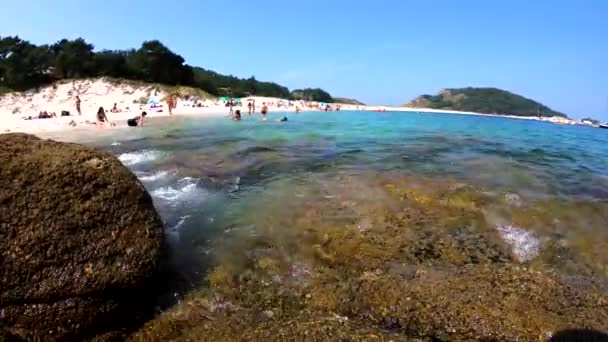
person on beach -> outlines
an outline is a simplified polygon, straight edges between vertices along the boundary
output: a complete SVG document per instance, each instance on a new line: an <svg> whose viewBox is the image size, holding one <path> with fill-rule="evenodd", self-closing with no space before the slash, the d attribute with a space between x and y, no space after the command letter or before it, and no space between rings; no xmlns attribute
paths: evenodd
<svg viewBox="0 0 608 342"><path fill-rule="evenodd" d="M102 125L105 123L111 124L107 116L103 107L99 107L96 117L97 121L97 124Z"/></svg>
<svg viewBox="0 0 608 342"><path fill-rule="evenodd" d="M113 108L111 110L112 113L118 113L119 111L118 106L117 108L117 103L114 103Z"/></svg>
<svg viewBox="0 0 608 342"><path fill-rule="evenodd" d="M38 120L39 119L56 118L57 117L55 113L53 112L50 113L46 111L41 111L38 116Z"/></svg>
<svg viewBox="0 0 608 342"><path fill-rule="evenodd" d="M249 101L248 104L248 113L250 117L252 114L252 106L253 106L251 101Z"/></svg>
<svg viewBox="0 0 608 342"><path fill-rule="evenodd" d="M175 95L169 95L166 101L168 109L170 115L172 115L173 111L174 107L175 109L177 105L177 99Z"/></svg>
<svg viewBox="0 0 608 342"><path fill-rule="evenodd" d="M266 118L268 111L268 106L267 108L266 103L263 103L262 110L261 108L262 120L265 121L268 119Z"/></svg>
<svg viewBox="0 0 608 342"><path fill-rule="evenodd" d="M131 127L135 127L140 126L140 127L144 125L144 119L147 114L144 110L139 116L127 120L127 125Z"/></svg>
<svg viewBox="0 0 608 342"><path fill-rule="evenodd" d="M78 115L81 115L81 100L77 94L76 98L76 102L75 100L76 105L76 109L78 113Z"/></svg>

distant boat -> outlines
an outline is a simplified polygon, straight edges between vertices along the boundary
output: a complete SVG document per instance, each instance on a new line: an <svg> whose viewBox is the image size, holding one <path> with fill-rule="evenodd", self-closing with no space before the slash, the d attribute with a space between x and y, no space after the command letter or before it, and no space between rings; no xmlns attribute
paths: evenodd
<svg viewBox="0 0 608 342"><path fill-rule="evenodd" d="M608 129L608 123L606 124L601 124L600 123L599 128Z"/></svg>

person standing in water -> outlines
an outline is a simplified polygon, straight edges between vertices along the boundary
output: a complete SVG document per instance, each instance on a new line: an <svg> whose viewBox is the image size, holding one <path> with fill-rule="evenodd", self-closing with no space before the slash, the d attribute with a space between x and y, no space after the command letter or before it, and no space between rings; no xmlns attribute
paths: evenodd
<svg viewBox="0 0 608 342"><path fill-rule="evenodd" d="M263 105L261 111L262 116L262 120L265 121L267 120L266 116L268 112L268 106L267 108L266 103L263 103Z"/></svg>
<svg viewBox="0 0 608 342"><path fill-rule="evenodd" d="M237 121L241 121L241 112L240 110L236 110L234 116L233 115L233 120Z"/></svg>
<svg viewBox="0 0 608 342"><path fill-rule="evenodd" d="M234 115L234 111L233 109L234 103L233 99L230 99L228 102L229 110L229 114L232 118Z"/></svg>
<svg viewBox="0 0 608 342"><path fill-rule="evenodd" d="M76 98L76 102L75 100L76 105L76 109L79 115L81 115L81 100L77 94Z"/></svg>

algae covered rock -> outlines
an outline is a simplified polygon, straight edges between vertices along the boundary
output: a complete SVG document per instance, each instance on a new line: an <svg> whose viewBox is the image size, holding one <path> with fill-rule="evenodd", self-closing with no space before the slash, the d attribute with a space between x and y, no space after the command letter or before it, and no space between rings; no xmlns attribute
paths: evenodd
<svg viewBox="0 0 608 342"><path fill-rule="evenodd" d="M162 223L153 206L152 199L136 177L113 156L83 146L44 140L26 134L7 134L0 137L0 330L26 338L67 339L90 336L123 326L143 312L142 303L149 302L149 281L156 271L163 243Z"/></svg>
<svg viewBox="0 0 608 342"><path fill-rule="evenodd" d="M486 212L504 206L502 196L494 198L468 186L454 186L412 177L392 178L388 184L383 178L355 176L352 180L332 178L320 187L332 195L326 196L311 185L312 190L293 196L287 194L292 190L283 183L276 189L247 202L241 224L218 241L214 250L215 266L210 269L206 286L189 294L176 306L149 322L131 337L135 341L424 341L544 341L572 329L585 329L602 333L608 331L608 283L601 273L584 272L576 258L571 259L575 272L567 272L557 264L547 264L542 257L521 263L497 230L495 223L487 219ZM258 206L261 201L268 211L263 216ZM598 252L604 244L595 242L593 250ZM564 254L552 253L559 256L560 264L565 262ZM553 216L551 211L534 219ZM596 210L589 209L588 223ZM275 191L284 191L287 196L277 196ZM530 210L509 206L507 210ZM597 210L601 222L603 210ZM540 204L530 202L531 209Z"/></svg>

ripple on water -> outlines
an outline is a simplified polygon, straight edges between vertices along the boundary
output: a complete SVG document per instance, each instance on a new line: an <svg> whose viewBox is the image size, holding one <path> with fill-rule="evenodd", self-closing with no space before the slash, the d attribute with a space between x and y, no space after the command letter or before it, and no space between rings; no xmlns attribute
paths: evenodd
<svg viewBox="0 0 608 342"><path fill-rule="evenodd" d="M154 150L141 150L143 151L130 152L119 154L118 158L124 165L129 166L153 161L162 157L162 152Z"/></svg>

